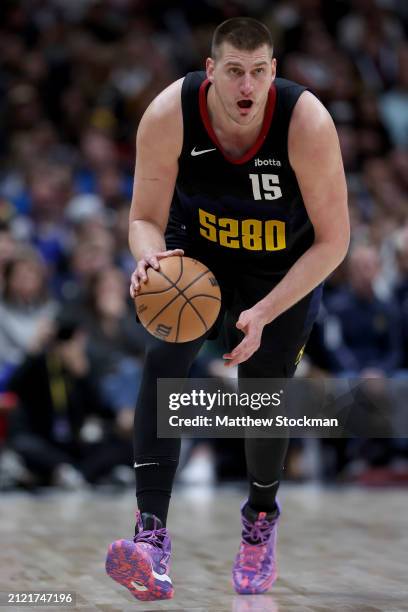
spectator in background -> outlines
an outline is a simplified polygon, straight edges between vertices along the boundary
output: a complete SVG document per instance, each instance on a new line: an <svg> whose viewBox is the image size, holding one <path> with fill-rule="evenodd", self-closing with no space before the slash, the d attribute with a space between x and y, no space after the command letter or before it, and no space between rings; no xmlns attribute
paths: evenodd
<svg viewBox="0 0 408 612"><path fill-rule="evenodd" d="M361 244L353 248L348 259L346 283L334 293L326 297L326 313L316 330L323 329L323 360L330 364L330 370L344 378L351 378L355 403L351 418L361 435L366 431L374 431L385 438L353 438L346 441L322 442L323 452L332 457L323 470L332 478L328 464L341 473L341 477L362 482L384 478L377 470L392 463L393 457L405 452L404 447L395 443L391 438L393 427L400 417L402 405L395 385L390 385L387 379L398 374L403 366L403 345L400 310L394 299L381 296L377 290L380 270L379 250L376 246ZM389 415L381 422L381 414ZM359 385L355 387L355 379L360 379ZM385 480L390 477L388 471Z"/></svg>
<svg viewBox="0 0 408 612"><path fill-rule="evenodd" d="M363 178L366 190L364 199L360 200L365 210L365 234L364 239L374 245L383 257L385 248L392 249L392 237L394 233L406 220L406 196L403 189L396 176L392 165L387 157L372 157L363 163Z"/></svg>
<svg viewBox="0 0 408 612"><path fill-rule="evenodd" d="M130 252L128 245L128 235L129 209L130 205L128 201L123 201L116 211L114 229L116 260L119 266L129 279L134 269L134 260Z"/></svg>
<svg viewBox="0 0 408 612"><path fill-rule="evenodd" d="M401 310L402 318L403 353L403 367L408 369L408 224L397 233L395 238L397 270L398 270L397 281L395 289L395 295Z"/></svg>
<svg viewBox="0 0 408 612"><path fill-rule="evenodd" d="M72 247L66 271L57 280L58 294L63 302L80 307L87 293L91 277L97 272L113 265L115 257L115 241L102 212L97 216L92 215L81 217L73 226Z"/></svg>
<svg viewBox="0 0 408 612"><path fill-rule="evenodd" d="M356 111L356 119L358 135L358 142L359 162L368 157L374 157L385 156L389 151L391 147L390 139L387 131L381 120L380 111L377 99L373 94L368 91L359 96Z"/></svg>
<svg viewBox="0 0 408 612"><path fill-rule="evenodd" d="M2 224L0 220L0 296L3 292L4 288L4 271L9 261L11 261L16 255L18 248L18 244L13 235L7 224Z"/></svg>
<svg viewBox="0 0 408 612"><path fill-rule="evenodd" d="M401 366L402 354L402 343L400 329L400 316L394 301L376 297L375 282L378 277L380 266L379 256L376 249L370 246L361 245L354 247L349 257L348 277L349 285L326 301L330 324L336 323L338 334L331 347L332 368L334 372L357 377L388 376Z"/></svg>
<svg viewBox="0 0 408 612"><path fill-rule="evenodd" d="M130 436L133 430L133 417L141 376L141 361L144 351L144 339L141 328L136 322L135 314L129 308L127 279L119 268L111 266L96 272L90 280L84 319L89 335L89 354L93 369L97 375L100 389L103 399L115 412L124 432Z"/></svg>
<svg viewBox="0 0 408 612"><path fill-rule="evenodd" d="M52 327L51 321L56 310L56 305L49 295L47 283L47 272L44 262L35 250L25 246L16 255L4 265L3 289L0 306L0 384L4 385L8 377L15 367L21 364L27 354L43 347L51 333Z"/></svg>
<svg viewBox="0 0 408 612"><path fill-rule="evenodd" d="M404 35L396 22L397 29L393 29L394 22L387 18L376 2L371 2L373 8L367 12L361 22L361 32L356 42L355 48L351 53L365 88L370 91L379 92L385 87L390 86L395 79L396 71L396 59L395 42Z"/></svg>
<svg viewBox="0 0 408 612"><path fill-rule="evenodd" d="M28 357L14 373L7 388L16 394L20 403L20 409L13 415L9 435L9 445L22 459L39 484L55 484L73 489L87 482L96 482L119 464L129 464L131 457L131 443L127 444L112 433L105 433L103 428L94 423L90 429L90 416L111 420L112 416L100 398L90 368L86 352L86 334L76 319L62 318L56 323L55 336L47 349Z"/></svg>
<svg viewBox="0 0 408 612"><path fill-rule="evenodd" d="M97 186L96 182L98 176L102 175L105 171L116 167L118 163L118 153L113 139L102 131L93 128L89 128L82 134L80 146L81 148L81 164L75 175L75 181L76 187L80 192L91 193L95 193Z"/></svg>
<svg viewBox="0 0 408 612"><path fill-rule="evenodd" d="M400 149L395 149L390 152L389 158L394 174L395 180L399 185L403 195L407 200L408 188L408 147L404 150ZM405 215L405 219L408 217Z"/></svg>
<svg viewBox="0 0 408 612"><path fill-rule="evenodd" d="M401 228L395 236L395 248L397 267L398 271L397 282L395 289L395 295L401 307L408 299L408 223L402 228Z"/></svg>
<svg viewBox="0 0 408 612"><path fill-rule="evenodd" d="M65 254L67 242L67 228L64 222L64 211L73 191L72 170L68 164L62 164L38 162L32 165L29 175L29 186L31 202L31 218L33 223L31 230L31 241L42 255L53 273L57 273Z"/></svg>
<svg viewBox="0 0 408 612"><path fill-rule="evenodd" d="M333 70L332 63L338 59L338 53L332 39L329 35L323 22L316 19L308 19L304 24L300 32L300 39L299 50L293 52L288 55L285 61L283 72L287 78L304 84L312 89L320 98L326 98L334 85L336 74Z"/></svg>
<svg viewBox="0 0 408 612"><path fill-rule="evenodd" d="M398 49L398 77L395 86L389 91L383 94L381 98L380 105L383 119L389 133L394 146L398 148L408 150L408 44L403 42Z"/></svg>

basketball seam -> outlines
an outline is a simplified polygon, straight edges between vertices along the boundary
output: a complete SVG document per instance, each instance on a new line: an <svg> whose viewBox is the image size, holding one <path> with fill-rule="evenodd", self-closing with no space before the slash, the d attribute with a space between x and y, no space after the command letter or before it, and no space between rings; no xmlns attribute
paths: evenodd
<svg viewBox="0 0 408 612"><path fill-rule="evenodd" d="M221 298L219 298L219 297L207 294L196 294L190 298L186 298L189 300L193 300L199 297L205 297L210 299L214 299L221 302Z"/></svg>
<svg viewBox="0 0 408 612"><path fill-rule="evenodd" d="M162 314L165 309L172 304L180 297L185 297L180 291L178 294L162 307L146 325L146 328L150 327L150 326L155 319L161 314ZM174 288L177 290L177 287L171 287Z"/></svg>
<svg viewBox="0 0 408 612"><path fill-rule="evenodd" d="M188 285L181 291L175 284L172 284L172 281L163 273L161 273L164 278L169 281L172 285L169 289L174 288L179 292L178 295L173 298L146 324L146 328L149 328L153 321L170 305L179 297L184 297L187 303L190 300L184 295L184 291L185 291L197 281L211 271L207 269L199 275ZM181 279L182 273L181 273L177 280ZM183 272L183 266L181 266L182 270Z"/></svg>
<svg viewBox="0 0 408 612"><path fill-rule="evenodd" d="M177 284L182 276L183 274L183 261L181 255L180 258L180 270L178 278L173 282L161 269L157 270L158 273L163 277L170 283L172 287L174 287L179 291L180 291L177 286Z"/></svg>
<svg viewBox="0 0 408 612"><path fill-rule="evenodd" d="M176 341L178 340L180 323L181 317L182 312L187 305L189 305L194 311L201 321L204 326L206 332L208 329L207 325L205 321L198 310L191 304L190 299L191 298L185 298L186 300L185 304L180 308L178 320L177 325Z"/></svg>
<svg viewBox="0 0 408 612"><path fill-rule="evenodd" d="M169 282L171 286L163 289L162 290L154 291L143 292L140 296L141 297L149 295L153 295L163 293L174 287L180 279L183 273L183 264L181 256L180 257L180 270L178 278L174 282L168 277L159 269L154 271L158 273Z"/></svg>
<svg viewBox="0 0 408 612"><path fill-rule="evenodd" d="M183 269L183 263L181 260L181 271L180 275L177 280L173 283L170 278L166 276L166 274L160 271L159 272L162 276L172 284L172 287L174 287L178 290L180 294L183 294L185 290L186 290L193 284L198 280L208 273L211 273L209 269L205 269L202 273L195 277L193 281L182 290L179 289L176 284L180 279L182 277Z"/></svg>
<svg viewBox="0 0 408 612"><path fill-rule="evenodd" d="M156 295L162 293L164 293L170 289L174 287L171 286L169 287L167 287L161 290L155 291L144 292L139 295L135 296L143 298L142 297L150 295Z"/></svg>

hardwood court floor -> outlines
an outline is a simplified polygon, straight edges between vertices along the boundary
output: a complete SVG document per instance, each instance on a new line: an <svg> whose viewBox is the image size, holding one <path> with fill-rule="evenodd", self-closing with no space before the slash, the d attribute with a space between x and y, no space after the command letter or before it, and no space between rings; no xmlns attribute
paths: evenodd
<svg viewBox="0 0 408 612"><path fill-rule="evenodd" d="M133 535L134 493L54 493L38 496L22 494L3 494L0 503L0 591L48 590L75 591L77 596L76 610L112 612L116 611L227 612L311 612L396 612L408 610L408 495L406 491L386 489L371 491L353 488L325 490L308 486L285 486L280 493L283 509L279 538L279 578L270 594L255 596L234 595L230 582L230 567L239 542L239 506L243 496L239 489L179 489L174 496L169 522L173 538L173 577L176 593L172 601L147 603L138 602L104 574L104 559L107 546L112 540ZM1 607L5 610L25 610L17 607ZM34 610L48 610L57 608L38 607Z"/></svg>

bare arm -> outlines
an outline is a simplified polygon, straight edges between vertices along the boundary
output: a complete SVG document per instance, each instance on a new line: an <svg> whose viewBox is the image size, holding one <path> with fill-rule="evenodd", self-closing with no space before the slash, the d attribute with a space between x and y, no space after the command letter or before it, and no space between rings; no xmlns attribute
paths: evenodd
<svg viewBox="0 0 408 612"><path fill-rule="evenodd" d="M289 158L297 178L307 212L314 229L315 237L313 245L300 257L273 291L256 305L267 324L300 300L324 280L343 260L348 250L350 234L347 200L347 189L337 132L329 113L311 93L305 92L299 100L294 110L289 131Z"/></svg>
<svg viewBox="0 0 408 612"><path fill-rule="evenodd" d="M338 138L333 122L327 110L310 92L304 92L294 108L289 131L289 159L297 178L307 212L313 226L315 235L314 243L295 263L275 288L252 308L242 313L236 325L245 333L245 338L232 352L224 357L230 360L229 365L236 365L246 360L259 348L263 327L299 301L318 285L341 263L347 252L350 234L347 201L347 190Z"/></svg>
<svg viewBox="0 0 408 612"><path fill-rule="evenodd" d="M180 250L166 251L164 235L178 171L178 158L181 151L183 139L183 126L181 106L181 93L182 79L171 85L158 96L147 109L139 125L136 143L136 164L133 194L129 220L129 244L132 253L137 262L137 267L132 277L131 294L133 298L142 282L146 280L146 269L149 265L158 268L160 258L181 252Z"/></svg>

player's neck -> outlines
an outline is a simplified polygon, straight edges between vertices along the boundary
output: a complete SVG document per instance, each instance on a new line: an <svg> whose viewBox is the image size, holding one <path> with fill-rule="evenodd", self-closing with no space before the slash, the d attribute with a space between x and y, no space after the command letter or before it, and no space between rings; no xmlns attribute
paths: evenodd
<svg viewBox="0 0 408 612"><path fill-rule="evenodd" d="M248 125L240 125L230 118L215 95L214 88L210 87L207 98L207 105L208 113L212 126L217 137L224 150L231 155L239 157L245 153L256 141L262 129L264 118L264 112Z"/></svg>

